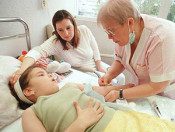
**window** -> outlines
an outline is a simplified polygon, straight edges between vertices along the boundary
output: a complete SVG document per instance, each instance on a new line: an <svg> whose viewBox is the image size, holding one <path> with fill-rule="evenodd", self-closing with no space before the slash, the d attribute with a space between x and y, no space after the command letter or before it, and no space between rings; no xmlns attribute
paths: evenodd
<svg viewBox="0 0 175 132"><path fill-rule="evenodd" d="M172 21L175 22L175 0L134 0L138 5L139 9L141 12L142 13L157 16L164 18L168 18L167 19ZM77 14L79 17L92 18L96 18L97 14L101 4L105 3L108 0L77 0Z"/></svg>
<svg viewBox="0 0 175 132"><path fill-rule="evenodd" d="M78 16L82 17L95 18L96 18L100 5L104 3L106 0L78 0L77 4L79 5L77 5L78 9Z"/></svg>
<svg viewBox="0 0 175 132"><path fill-rule="evenodd" d="M157 16L158 15L161 2L161 0L135 0L135 1L138 5L140 12L144 14L154 15Z"/></svg>
<svg viewBox="0 0 175 132"><path fill-rule="evenodd" d="M173 1L168 14L167 17L167 19L172 21L175 22L175 0Z"/></svg>

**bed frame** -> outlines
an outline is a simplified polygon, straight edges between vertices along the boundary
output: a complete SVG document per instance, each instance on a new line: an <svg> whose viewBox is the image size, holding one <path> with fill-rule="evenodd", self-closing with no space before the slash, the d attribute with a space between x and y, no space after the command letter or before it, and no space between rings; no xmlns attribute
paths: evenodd
<svg viewBox="0 0 175 132"><path fill-rule="evenodd" d="M25 32L21 34L17 34L8 36L0 36L0 41L4 41L3 42L7 40L14 39L16 39L25 38L27 46L26 44L26 47L28 51L31 49L31 44L29 30L27 23L25 21L18 17L0 17L0 23L9 23L14 22L12 23L17 22L18 22L22 24L24 28ZM18 54L19 56L19 51ZM20 41L19 43L21 43Z"/></svg>
<svg viewBox="0 0 175 132"><path fill-rule="evenodd" d="M0 55L4 55L16 57L19 55L20 55L22 49L23 50L25 47L25 50L29 51L31 48L31 44L29 30L28 26L26 22L20 18L16 17L0 17L0 24L3 23L19 23L23 26L24 30L21 34L18 33L17 35L16 31L14 34L16 35L2 36L0 36L0 44L1 46L0 51ZM0 130L2 132L7 132L11 131L18 132L22 132L21 119L20 117L19 119L18 119L9 125L4 127L4 128ZM21 45L22 47L22 48L20 47ZM8 47L10 46L11 48Z"/></svg>

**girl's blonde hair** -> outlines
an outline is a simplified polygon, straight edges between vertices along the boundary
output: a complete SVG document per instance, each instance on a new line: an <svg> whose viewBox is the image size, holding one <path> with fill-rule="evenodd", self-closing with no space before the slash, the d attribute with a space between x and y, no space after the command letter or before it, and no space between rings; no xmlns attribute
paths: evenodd
<svg viewBox="0 0 175 132"><path fill-rule="evenodd" d="M108 2L103 5L100 10L97 17L97 22L98 24L110 19L114 20L119 24L123 25L126 22L127 18L133 17L132 18L137 21L140 17L140 12L138 10L137 5L132 1L134 0L108 0Z"/></svg>

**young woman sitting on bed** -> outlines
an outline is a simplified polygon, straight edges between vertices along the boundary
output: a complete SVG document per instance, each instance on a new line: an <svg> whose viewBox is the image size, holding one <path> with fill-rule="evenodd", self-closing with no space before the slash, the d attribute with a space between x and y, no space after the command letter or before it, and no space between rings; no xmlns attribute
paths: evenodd
<svg viewBox="0 0 175 132"><path fill-rule="evenodd" d="M30 51L28 53L25 57L25 58L19 70L16 71L11 78L11 83L14 84L19 77L25 70L26 69L40 59L43 58L53 55L67 62L73 67L76 69L81 70L87 72L91 72L96 70L101 72L105 72L106 71L106 67L102 66L102 64L100 54L97 43L93 35L89 29L89 28L84 25L77 26L76 22L74 18L68 11L64 10L58 10L54 15L52 21L53 26L55 31L54 30L54 35L47 40L42 44L39 46L35 47ZM124 79L124 76L125 75L121 74L115 79L119 80L119 83L122 83Z"/></svg>
<svg viewBox="0 0 175 132"><path fill-rule="evenodd" d="M122 132L123 131L146 131L144 130L170 131L175 130L175 123L167 121L145 114L132 111L125 111L115 110L106 106L105 104L101 103L94 99L94 101L89 101L90 97L85 94L83 85L77 84L66 84L63 88L59 89L57 83L52 76L43 69L35 66L31 66L24 72L11 90L13 94L19 102L19 105L23 105L23 108L29 107L24 111L22 119L22 123L24 131L46 131L51 132L62 131L80 131L92 131L96 132L101 131L111 132L116 131ZM85 109L81 109L84 104L88 104ZM93 89L98 91L98 87L93 87ZM75 101L74 106L72 104L73 101ZM104 89L108 89L107 85ZM77 112L78 117L75 116ZM30 107L28 106L33 105Z"/></svg>

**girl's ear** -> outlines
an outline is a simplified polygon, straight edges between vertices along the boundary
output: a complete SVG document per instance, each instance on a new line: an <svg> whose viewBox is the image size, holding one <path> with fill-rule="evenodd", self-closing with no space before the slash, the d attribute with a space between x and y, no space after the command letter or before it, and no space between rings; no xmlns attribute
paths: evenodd
<svg viewBox="0 0 175 132"><path fill-rule="evenodd" d="M26 97L28 97L35 94L35 92L32 88L28 87L24 89L23 92Z"/></svg>

